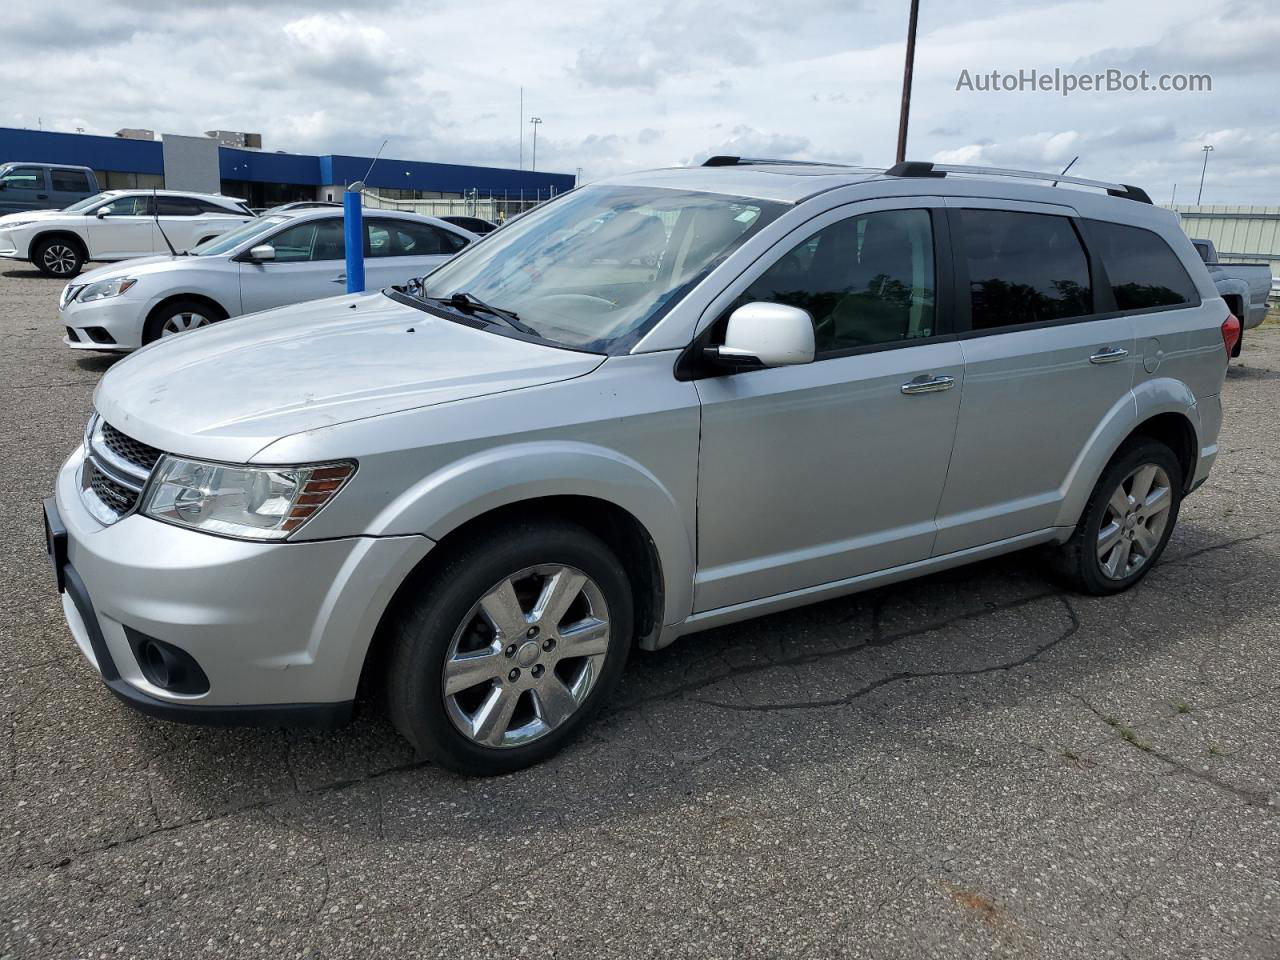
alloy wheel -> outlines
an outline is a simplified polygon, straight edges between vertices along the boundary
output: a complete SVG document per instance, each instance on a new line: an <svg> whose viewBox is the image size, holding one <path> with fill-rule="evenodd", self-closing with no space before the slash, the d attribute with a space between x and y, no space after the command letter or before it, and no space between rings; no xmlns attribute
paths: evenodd
<svg viewBox="0 0 1280 960"><path fill-rule="evenodd" d="M491 748L511 748L542 738L568 721L582 707L600 676L609 647L611 629L608 609L601 589L584 572L565 565L542 565L523 569L497 583L471 608L453 637L442 667L442 687L447 713L455 727L472 742Z"/></svg>
<svg viewBox="0 0 1280 960"><path fill-rule="evenodd" d="M42 258L43 265L53 274L61 276L68 275L74 270L77 259L76 253L70 246L60 243L54 243L45 248Z"/></svg>
<svg viewBox="0 0 1280 960"><path fill-rule="evenodd" d="M165 321L161 329L161 337L173 336L190 330L209 325L211 321L207 316L191 311L184 311L175 314Z"/></svg>
<svg viewBox="0 0 1280 960"><path fill-rule="evenodd" d="M1168 522L1173 497L1169 476L1161 466L1148 463L1139 466L1125 477L1110 496L1097 538L1097 557L1102 572L1108 579L1119 580L1126 579L1150 562L1162 541Z"/></svg>

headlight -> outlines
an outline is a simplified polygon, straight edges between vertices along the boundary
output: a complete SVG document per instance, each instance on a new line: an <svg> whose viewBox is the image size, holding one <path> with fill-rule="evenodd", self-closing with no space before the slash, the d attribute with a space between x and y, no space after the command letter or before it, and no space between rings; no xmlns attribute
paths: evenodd
<svg viewBox="0 0 1280 960"><path fill-rule="evenodd" d="M138 280L132 278L116 278L91 283L84 286L77 299L83 303L119 296L134 286Z"/></svg>
<svg viewBox="0 0 1280 960"><path fill-rule="evenodd" d="M14 222L0 222L0 232L3 232L18 228L24 227L34 222L35 221L18 221Z"/></svg>
<svg viewBox="0 0 1280 960"><path fill-rule="evenodd" d="M159 463L149 485L142 512L158 520L211 533L251 540L284 540L317 513L336 495L355 471L357 465L351 461L313 465L257 467L201 462L166 455Z"/></svg>

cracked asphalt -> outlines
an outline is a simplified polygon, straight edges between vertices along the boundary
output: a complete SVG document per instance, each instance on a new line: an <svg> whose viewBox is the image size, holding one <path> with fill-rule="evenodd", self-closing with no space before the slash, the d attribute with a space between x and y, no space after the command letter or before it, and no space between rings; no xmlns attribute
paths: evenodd
<svg viewBox="0 0 1280 960"><path fill-rule="evenodd" d="M10 494L0 509L0 712L0 958L159 957L496 957L1239 958L1280 957L1280 483L1280 325L1251 332L1225 383L1223 451L1210 484L1187 501L1163 563L1134 591L1102 600L1065 593L1022 554L705 634L632 660L616 702L583 740L552 762L504 779L465 780L418 762L381 717L369 712L336 734L175 726L133 714L107 692L71 644L45 559L39 509L58 465L79 440L95 383L111 361L64 349L53 305L61 285L11 263L0 269L0 475Z"/></svg>

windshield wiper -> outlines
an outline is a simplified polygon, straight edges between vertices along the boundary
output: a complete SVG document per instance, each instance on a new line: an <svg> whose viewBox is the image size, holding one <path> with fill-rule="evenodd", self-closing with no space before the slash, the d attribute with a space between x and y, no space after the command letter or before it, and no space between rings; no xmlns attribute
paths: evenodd
<svg viewBox="0 0 1280 960"><path fill-rule="evenodd" d="M519 332L532 336L539 336L536 330L521 321L518 315L512 311L490 305L471 294L464 292L456 292L448 298L424 298L451 305L456 308L473 312L482 311L503 320L508 325Z"/></svg>

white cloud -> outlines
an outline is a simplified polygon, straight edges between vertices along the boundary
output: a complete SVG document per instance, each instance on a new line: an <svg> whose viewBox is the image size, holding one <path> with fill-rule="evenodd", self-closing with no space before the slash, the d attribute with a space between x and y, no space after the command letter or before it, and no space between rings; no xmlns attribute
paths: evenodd
<svg viewBox="0 0 1280 960"><path fill-rule="evenodd" d="M195 0L179 6L159 0L66 0L53 12L19 4L0 31L0 86L22 94L0 109L0 123L108 133L128 125L186 134L216 128L262 131L268 149L371 154L386 137L387 156L513 166L530 158L529 127L519 119L519 87L525 87L525 117L539 115L538 167L570 172L580 165L587 181L631 168L669 165L723 153L889 164L893 157L906 16L904 4L882 0L740 0L730 9L715 0L663 0L647 5L611 0L565 0L532 8L523 0L383 0L358 5L340 0L281 0L260 17L261 0ZM1198 179L1203 142L1215 144L1204 193L1218 202L1280 203L1280 147L1274 117L1280 8L1259 0L1205 6L1202 0L962 0L922 6L908 155L912 157L1058 170L1079 153L1073 173L1145 185L1155 197ZM978 94L955 90L959 71L1112 68L1214 73L1213 91L1205 94Z"/></svg>

